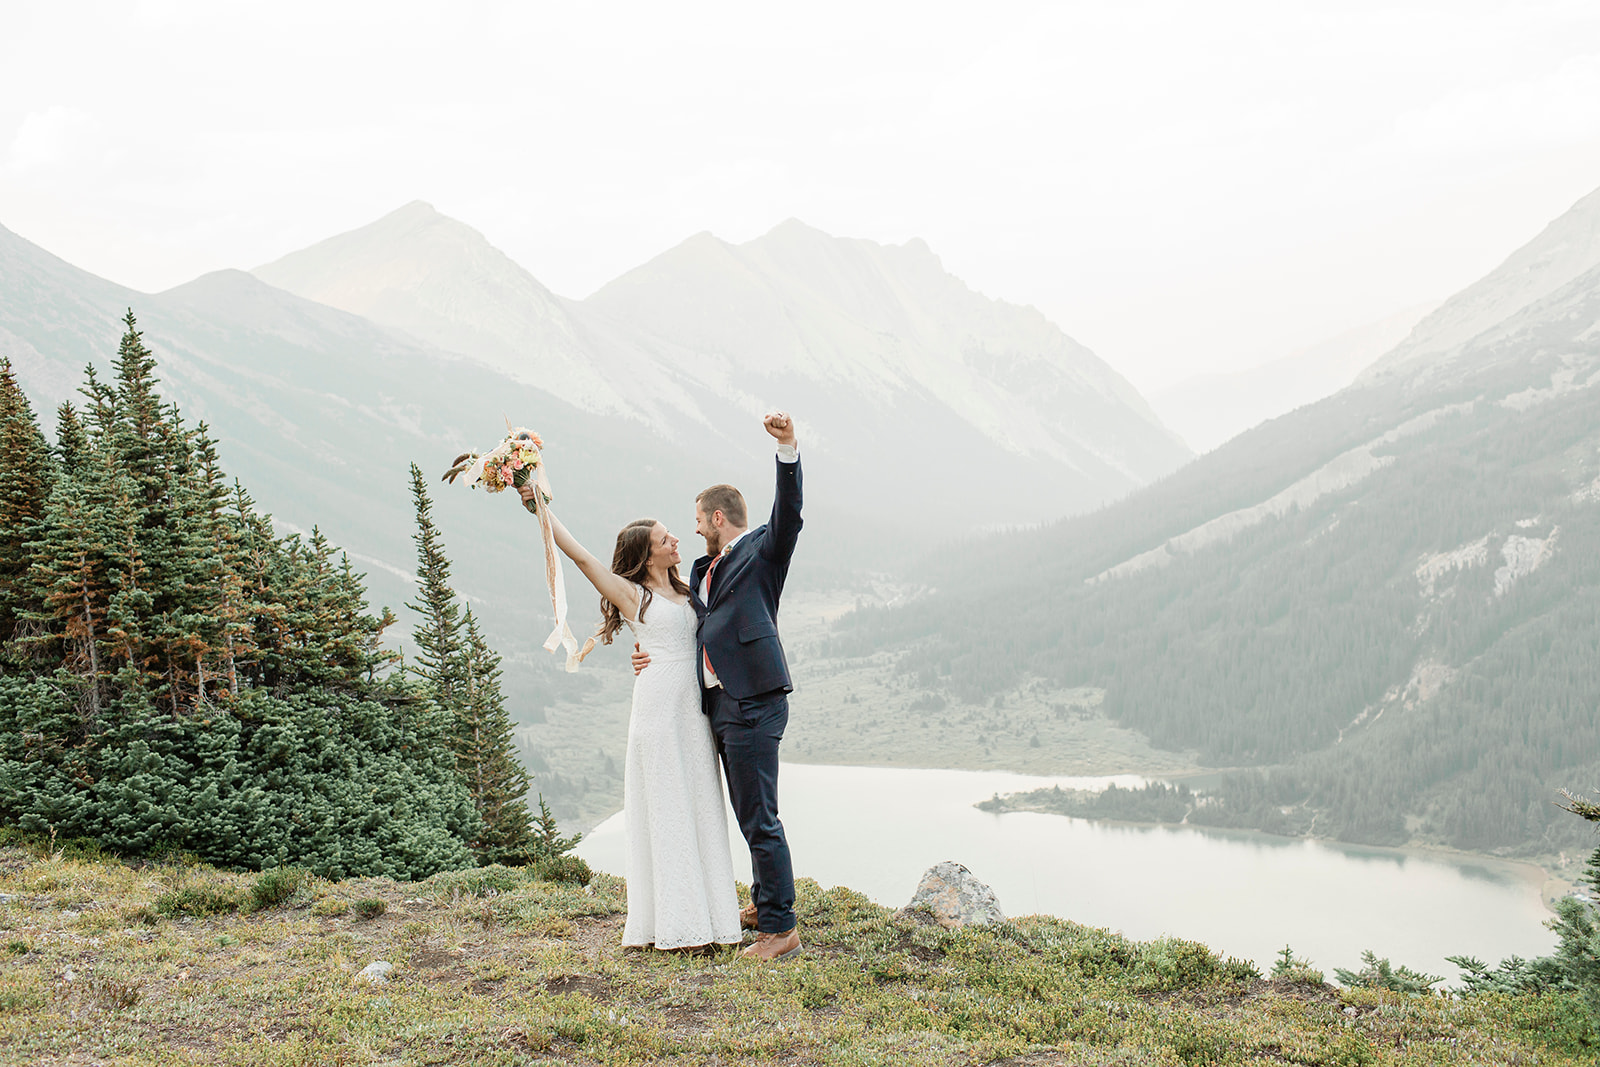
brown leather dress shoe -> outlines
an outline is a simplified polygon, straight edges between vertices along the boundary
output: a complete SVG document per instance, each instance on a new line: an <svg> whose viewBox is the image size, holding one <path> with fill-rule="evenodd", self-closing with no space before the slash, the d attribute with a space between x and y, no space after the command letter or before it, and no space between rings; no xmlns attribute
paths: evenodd
<svg viewBox="0 0 1600 1067"><path fill-rule="evenodd" d="M758 924L758 919L756 906L752 903L741 908L740 913L740 923L741 929L752 930L756 929Z"/></svg>
<svg viewBox="0 0 1600 1067"><path fill-rule="evenodd" d="M784 932L759 932L754 943L742 949L741 956L768 962L773 962L797 955L802 951L802 944L796 927Z"/></svg>

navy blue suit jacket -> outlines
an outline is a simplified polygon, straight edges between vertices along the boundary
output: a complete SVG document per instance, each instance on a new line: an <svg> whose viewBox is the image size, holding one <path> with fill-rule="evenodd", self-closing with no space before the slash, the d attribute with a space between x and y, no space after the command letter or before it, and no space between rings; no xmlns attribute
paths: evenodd
<svg viewBox="0 0 1600 1067"><path fill-rule="evenodd" d="M712 558L704 555L693 563L690 578L691 600L699 618L698 641L702 655L697 657L702 685L704 661L707 655L725 692L737 699L793 688L776 623L780 597L802 522L802 481L799 459L790 464L777 459L777 483L770 523L749 531L726 553L712 578L708 604L700 601L699 587Z"/></svg>

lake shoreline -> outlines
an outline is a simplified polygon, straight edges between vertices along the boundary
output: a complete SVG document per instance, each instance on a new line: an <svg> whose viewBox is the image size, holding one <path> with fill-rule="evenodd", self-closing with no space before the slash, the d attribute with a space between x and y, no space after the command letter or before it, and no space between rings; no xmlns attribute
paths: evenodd
<svg viewBox="0 0 1600 1067"><path fill-rule="evenodd" d="M1010 916L1049 915L1143 939L1168 936L1197 941L1269 969L1284 943L1322 967L1359 967L1362 948L1430 973L1452 974L1447 956L1463 953L1487 960L1547 955L1553 946L1536 870L1529 864L1439 850L1381 848L1192 826L1119 824L1083 818L1047 818L1035 812L991 813L976 806L988 796L1037 789L1135 788L1145 781L1134 776L1081 778L949 769L786 763L780 773L783 821L794 851L796 872L827 886L847 886L884 906L899 907L911 899L924 872L938 861L956 860L992 889ZM597 870L619 873L626 869L624 820L613 816L578 845L578 854ZM736 879L748 870L748 849L732 823L727 830Z"/></svg>
<svg viewBox="0 0 1600 1067"><path fill-rule="evenodd" d="M1171 823L1086 817L1030 808L1017 808L996 814L1027 813L1074 819L1105 826L1188 831L1243 840L1266 839L1277 841L1308 842L1326 846L1356 848L1394 856L1436 857L1456 861L1470 861L1501 872L1538 889L1545 907L1554 914L1554 901L1565 895L1573 885L1534 861L1513 859L1443 846L1419 845L1385 846L1343 841L1331 837L1300 835L1280 835L1252 829L1206 826L1187 823ZM1553 887L1562 887L1553 896Z"/></svg>
<svg viewBox="0 0 1600 1067"><path fill-rule="evenodd" d="M1546 910L1554 915L1554 904L1576 886L1539 860L1518 859L1440 845L1416 844L1385 846L1343 841L1319 835L1278 835L1259 830L1115 819L1101 819L1027 808L1017 810L1084 821L1100 825L1187 830L1248 840L1301 841L1336 847L1354 847L1399 856L1436 857L1458 861L1469 860L1500 871L1536 889ZM1097 766L1045 772L997 767L930 767L898 763L823 763L800 760L784 761L809 766L842 766L936 771L1001 772L1044 778L1135 776L1174 783L1205 776L1224 774L1236 769L1198 768L1180 772L1154 772L1136 767L1121 767L1110 770ZM974 806L989 798L974 800Z"/></svg>

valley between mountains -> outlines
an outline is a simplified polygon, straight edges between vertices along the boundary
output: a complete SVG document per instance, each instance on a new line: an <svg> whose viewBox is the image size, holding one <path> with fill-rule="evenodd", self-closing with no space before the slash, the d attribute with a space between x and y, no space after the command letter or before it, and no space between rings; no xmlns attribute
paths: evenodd
<svg viewBox="0 0 1600 1067"><path fill-rule="evenodd" d="M223 271L153 296L97 279L0 229L0 346L41 414L68 398L84 362L104 366L125 308L138 312L170 396L223 440L223 459L286 529L320 528L366 572L373 601L398 607L414 594L405 465L440 471L459 450L492 445L508 419L537 426L548 442L559 512L597 550L628 519L651 513L687 535L694 491L716 480L743 485L758 516L770 501L770 454L756 432L759 412L781 404L799 416L807 477L807 523L781 621L799 682L785 757L805 762L1165 775L1220 771L1187 822L1382 845L1444 847L1554 863L1582 848L1583 831L1553 806L1556 789L1600 782L1600 190L1575 205L1483 279L1427 314L1348 386L1255 427L1197 458L1117 372L1036 311L973 293L919 240L895 247L833 237L793 220L744 245L698 234L579 301L553 294L474 231L419 203L251 272ZM440 489L437 520L456 564L453 580L502 652L523 758L565 823L588 827L617 807L629 680L622 648L601 651L579 675L563 675L529 635L547 632L526 518L508 501ZM592 597L568 579L579 627L593 615Z"/></svg>

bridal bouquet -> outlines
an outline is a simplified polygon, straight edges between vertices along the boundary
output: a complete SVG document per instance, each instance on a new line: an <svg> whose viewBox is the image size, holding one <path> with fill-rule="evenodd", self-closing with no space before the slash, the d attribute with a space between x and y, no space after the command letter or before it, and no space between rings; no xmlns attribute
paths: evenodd
<svg viewBox="0 0 1600 1067"><path fill-rule="evenodd" d="M483 454L468 452L458 456L443 478L453 483L460 475L471 488L482 487L494 494L509 488L522 488L530 477L536 477L540 491L539 498L546 504L552 499L547 480L542 471L542 438L535 432L525 428L508 428L507 437L491 451ZM537 501L528 503L529 510L537 513Z"/></svg>
<svg viewBox="0 0 1600 1067"><path fill-rule="evenodd" d="M507 437L487 453L468 452L458 456L443 478L453 484L459 475L472 488L482 487L493 494L509 488L521 489L532 479L538 489L534 498L525 502L526 508L539 519L544 550L545 582L555 617L555 628L544 644L545 650L553 652L559 647L566 650L566 670L573 673L596 643L591 637L580 649L567 621L568 609L562 569L557 555L549 506L553 498L541 450L544 443L539 434L527 429L509 427Z"/></svg>

